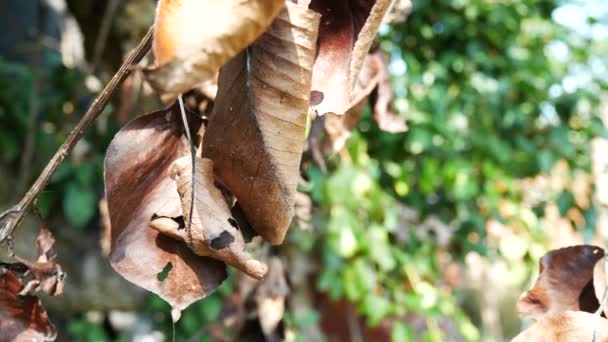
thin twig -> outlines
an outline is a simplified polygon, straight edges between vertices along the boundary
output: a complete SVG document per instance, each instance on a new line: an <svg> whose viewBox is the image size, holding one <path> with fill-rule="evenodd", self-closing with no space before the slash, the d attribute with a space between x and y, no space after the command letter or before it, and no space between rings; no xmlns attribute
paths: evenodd
<svg viewBox="0 0 608 342"><path fill-rule="evenodd" d="M184 126L185 132L188 142L190 146L191 158L191 202L189 210L189 214L188 218L187 227L191 227L193 216L193 209L195 201L195 189L196 161L195 163L196 155L196 151L194 143L191 136L190 130L187 119L184 105L183 101L182 94L179 94L177 99L179 104L181 115L182 121Z"/></svg>
<svg viewBox="0 0 608 342"><path fill-rule="evenodd" d="M93 102L83 117L54 155L37 179L18 204L5 213L3 213L0 217L5 220L5 225L0 228L0 243L8 243L9 252L12 256L13 252L11 241L13 232L28 208L45 187L56 170L69 155L76 144L83 135L86 129L92 125L107 105L108 101L132 70L132 66L138 63L147 53L150 49L151 45L153 28L150 28L146 35L135 49L127 58L120 68L102 91Z"/></svg>
<svg viewBox="0 0 608 342"><path fill-rule="evenodd" d="M29 111L26 135L26 138L20 164L20 175L16 188L18 192L24 191L30 178L36 141L38 116L40 104L39 98L40 94L41 65L41 60L42 48L41 44L42 36L42 28L45 25L44 20L45 15L43 4L37 0L37 8L36 37L33 51L32 70L32 82L29 97Z"/></svg>
<svg viewBox="0 0 608 342"><path fill-rule="evenodd" d="M101 61L103 53L111 27L112 21L116 10L120 4L118 0L110 0L107 5L102 20L96 42L95 42L93 59L92 66L90 72L91 74L95 72Z"/></svg>

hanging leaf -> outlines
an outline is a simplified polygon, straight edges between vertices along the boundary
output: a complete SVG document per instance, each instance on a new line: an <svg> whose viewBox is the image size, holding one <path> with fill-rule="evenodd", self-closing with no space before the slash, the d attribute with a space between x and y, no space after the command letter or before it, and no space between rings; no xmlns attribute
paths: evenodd
<svg viewBox="0 0 608 342"><path fill-rule="evenodd" d="M285 312L286 298L290 291L287 282L285 275L285 268L281 259L277 257L271 257L268 262L269 266L268 276L259 286L255 294L255 302L257 306L258 318L262 331L268 341L279 341L281 335L278 330L279 325L283 318Z"/></svg>
<svg viewBox="0 0 608 342"><path fill-rule="evenodd" d="M392 106L393 92L388 67L388 56L379 50L366 56L353 92L354 96L350 107L344 115L329 113L316 120L324 120L325 136L323 150L327 155L341 151L349 137L360 121L367 104L371 104L373 117L380 129L393 133L399 133L407 130L407 126L403 117L393 112Z"/></svg>
<svg viewBox="0 0 608 342"><path fill-rule="evenodd" d="M327 113L325 116L317 118L317 120L324 120L325 136L323 151L327 154L331 154L342 150L351 134L358 124L363 114L364 109L368 102L370 94L376 89L380 81L381 69L380 61L377 56L370 54L366 58L356 83L354 91L355 96L348 111L343 115L337 115L333 113Z"/></svg>
<svg viewBox="0 0 608 342"><path fill-rule="evenodd" d="M537 319L547 315L567 310L594 312L599 306L593 287L593 271L595 263L604 256L604 250L598 247L589 245L580 245L560 249L552 251L543 256L540 261L540 273L534 285L517 303L518 312L521 317L528 317Z"/></svg>
<svg viewBox="0 0 608 342"><path fill-rule="evenodd" d="M115 270L128 280L139 286L157 294L173 306L177 313L193 302L207 295L217 288L226 277L225 265L215 259L195 255L186 244L161 234L150 227L150 221L160 216L178 218L182 216L181 205L175 181L170 178L170 168L174 161L189 154L189 146L184 135L178 106L174 105L168 109L141 116L125 126L116 135L108 148L105 163L105 186L111 225L111 244L110 261ZM199 118L190 114L189 120L193 130L197 131L201 123Z"/></svg>
<svg viewBox="0 0 608 342"><path fill-rule="evenodd" d="M608 301L608 266L607 257L602 257L595 265L593 272L593 285L595 293L594 293L599 303ZM608 315L608 308L605 304L603 309L604 315Z"/></svg>
<svg viewBox="0 0 608 342"><path fill-rule="evenodd" d="M343 114L350 108L358 75L382 21L391 4L391 0L364 0L360 1L338 0L312 0L310 8L320 13L322 18L319 30L318 49L318 55L315 61L312 84L311 103L320 115L328 113Z"/></svg>
<svg viewBox="0 0 608 342"><path fill-rule="evenodd" d="M580 311L564 311L542 317L540 320L522 332L513 339L512 342L557 342L580 341L608 341L608 320L598 315Z"/></svg>
<svg viewBox="0 0 608 342"><path fill-rule="evenodd" d="M39 256L36 261L31 261L16 257L20 264L28 268L34 279L29 282L27 286L32 288L31 292L34 293L39 289L52 296L57 296L62 294L66 275L56 260L57 256L55 249L55 239L43 220L41 229L36 241Z"/></svg>
<svg viewBox="0 0 608 342"><path fill-rule="evenodd" d="M393 88L388 68L389 64L389 56L380 50L373 55L377 60L379 65L378 84L375 90L370 97L370 101L373 111L373 118L381 130L392 133L396 133L405 132L407 129L405 118L394 112L392 102L394 95Z"/></svg>
<svg viewBox="0 0 608 342"><path fill-rule="evenodd" d="M46 312L38 298L27 291L23 293L24 289L24 285L20 277L24 273L16 272L14 265L11 270L5 265L0 265L0 341L45 341L54 340L56 336L56 331L54 326L49 320ZM26 272L27 268L22 268L20 272Z"/></svg>
<svg viewBox="0 0 608 342"><path fill-rule="evenodd" d="M145 71L148 80L159 92L173 97L190 89L201 82L210 79L220 67L249 45L265 31L284 5L285 0L251 0L247 1L235 0L213 1L189 0L162 0L158 3L155 21L154 43L153 48L157 66Z"/></svg>
<svg viewBox="0 0 608 342"><path fill-rule="evenodd" d="M213 183L213 162L208 159L196 158L195 197L195 202L192 204L191 199L192 164L190 155L179 159L174 163L171 169L171 176L177 183L177 189L182 203L183 221L185 225L185 229L177 222L170 217L158 217L151 222L152 227L179 240L185 241L195 254L202 256L209 256L227 263L241 270L247 274L257 279L262 279L267 270L267 266L261 262L256 260L244 250L245 246L244 238L238 227L237 221L231 216L231 212L221 192ZM193 217L190 221L189 213L192 206ZM190 226L186 222L191 222Z"/></svg>
<svg viewBox="0 0 608 342"><path fill-rule="evenodd" d="M281 244L293 216L293 206L299 174L299 166L305 139L306 116L309 103L311 72L315 53L316 31L319 21L319 15L296 4L289 2L264 35L249 48L225 65L220 72L218 93L205 137L202 156L213 160L215 175L221 183L235 195L249 223L263 238L274 244Z"/></svg>

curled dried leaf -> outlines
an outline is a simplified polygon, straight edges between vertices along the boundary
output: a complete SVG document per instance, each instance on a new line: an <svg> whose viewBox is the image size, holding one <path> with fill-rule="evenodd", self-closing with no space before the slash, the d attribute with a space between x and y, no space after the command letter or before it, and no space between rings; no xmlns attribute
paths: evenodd
<svg viewBox="0 0 608 342"><path fill-rule="evenodd" d="M357 81L351 106L344 115L336 115L329 112L324 118L325 137L323 150L327 154L339 152L344 148L346 142L362 117L365 107L369 103L372 107L373 117L381 130L392 133L398 133L407 131L407 126L403 117L395 113L392 108L393 91L388 69L388 56L380 51L367 55Z"/></svg>
<svg viewBox="0 0 608 342"><path fill-rule="evenodd" d="M162 94L170 94L174 97L185 92L201 82L210 79L221 66L250 44L265 31L284 5L285 0L254 0L246 1L236 0L214 1L188 0L160 0L156 12L153 50L156 60L156 66L145 71L148 81Z"/></svg>
<svg viewBox="0 0 608 342"><path fill-rule="evenodd" d="M391 4L391 0L359 0L355 1L345 0L313 0L310 5L312 9L322 14L318 44L318 55L315 61L312 85L311 103L321 116L327 113L343 114L350 108L353 97L353 92L359 73L382 21Z"/></svg>
<svg viewBox="0 0 608 342"><path fill-rule="evenodd" d="M392 133L396 133L405 132L407 129L405 118L394 112L392 102L394 95L393 89L388 68L389 64L389 59L388 55L380 51L373 54L380 66L378 75L379 81L377 86L370 99L371 104L373 108L373 117L381 130Z"/></svg>
<svg viewBox="0 0 608 342"><path fill-rule="evenodd" d="M66 274L62 269L61 265L56 262L57 255L55 248L55 239L43 220L43 223L36 241L38 252L38 257L36 261L27 260L19 257L15 257L19 262L12 265L22 265L27 268L28 272L33 277L25 286L26 290L23 294L28 293L34 294L36 291L41 290L50 295L55 296L61 295L63 291Z"/></svg>
<svg viewBox="0 0 608 342"><path fill-rule="evenodd" d="M608 263L607 261L608 257L604 257L595 264L593 272L593 285L595 293L594 293L596 298L600 304L604 303L603 310L604 314L608 317L608 309L607 305L608 297Z"/></svg>
<svg viewBox="0 0 608 342"><path fill-rule="evenodd" d="M0 341L45 341L54 340L56 336L56 331L53 325L49 320L47 314L40 301L37 297L28 293L22 294L25 286L17 273L13 270L9 269L5 266L0 266Z"/></svg>
<svg viewBox="0 0 608 342"><path fill-rule="evenodd" d="M263 334L271 341L278 340L275 336L280 335L276 331L283 317L285 310L286 298L289 293L289 288L285 276L285 269L283 263L279 257L271 257L269 261L269 268L268 277L261 283L256 292L255 297L255 301L257 305L258 317Z"/></svg>
<svg viewBox="0 0 608 342"><path fill-rule="evenodd" d="M580 341L608 341L608 320L598 315L580 311L564 311L542 317L541 319L515 337L512 342L557 342Z"/></svg>
<svg viewBox="0 0 608 342"><path fill-rule="evenodd" d="M192 176L191 159L188 155L179 159L174 163L171 169L171 176L177 183L177 190L180 196L184 222L191 222L191 226L186 223L184 228L175 221L165 217L160 217L152 221L153 227L185 241L195 254L203 256L209 256L227 263L241 270L247 274L257 279L263 278L267 270L267 266L263 263L254 259L250 254L245 251L245 243L236 221L231 215L230 209L226 203L221 191L213 183L213 163L210 159L196 158L195 196L194 203L191 203ZM191 204L193 204L191 221L189 217Z"/></svg>
<svg viewBox="0 0 608 342"><path fill-rule="evenodd" d="M108 148L105 163L105 184L109 215L111 222L111 244L110 261L115 270L129 281L158 295L172 305L176 311L182 310L195 301L206 296L218 287L226 276L225 265L219 261L194 254L186 244L161 234L156 230L150 228L150 221L159 216L178 218L183 215L175 181L170 178L170 168L174 161L189 154L189 146L184 135L178 106L174 105L167 109L141 116L128 124L119 131ZM190 115L191 128L196 131L201 122L196 116Z"/></svg>
<svg viewBox="0 0 608 342"><path fill-rule="evenodd" d="M523 295L516 305L520 316L538 319L544 316L567 310L594 312L599 306L593 288L593 270L596 262L604 256L604 250L598 247L589 245L581 245L563 248L549 252L540 259L540 273L533 287Z"/></svg>
<svg viewBox="0 0 608 342"><path fill-rule="evenodd" d="M316 31L319 21L319 14L289 2L266 32L252 46L225 65L220 72L218 93L205 137L202 156L213 160L215 175L221 183L235 195L249 223L265 239L275 245L282 242L293 215L294 198L299 177L299 166L305 140L305 130L310 90L311 71L315 53Z"/></svg>

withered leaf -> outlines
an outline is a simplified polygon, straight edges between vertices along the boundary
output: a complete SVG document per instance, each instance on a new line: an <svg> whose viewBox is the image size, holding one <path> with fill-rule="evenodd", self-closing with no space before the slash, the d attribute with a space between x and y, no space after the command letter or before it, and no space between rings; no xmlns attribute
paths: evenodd
<svg viewBox="0 0 608 342"><path fill-rule="evenodd" d="M388 69L388 56L383 52L377 51L367 55L355 85L353 99L349 108L344 115L338 115L331 113L326 113L324 124L326 137L323 144L323 151L327 154L341 151L352 132L360 121L366 105L371 104L373 117L380 129L392 133L399 133L407 130L407 126L403 117L395 113L392 108L393 91Z"/></svg>
<svg viewBox="0 0 608 342"><path fill-rule="evenodd" d="M389 72L388 68L389 64L389 56L380 50L372 55L376 58L380 66L379 69L379 82L374 92L370 98L370 101L373 107L373 117L381 130L392 133L396 133L405 132L407 129L405 118L394 112L392 102L394 94Z"/></svg>
<svg viewBox="0 0 608 342"><path fill-rule="evenodd" d="M368 102L369 95L376 89L380 81L381 70L382 66L378 57L370 53L366 58L356 83L354 91L355 96L350 105L350 107L344 115L337 115L333 113L327 113L324 119L325 137L323 144L323 149L325 153L330 154L342 150L351 134L351 131L355 129L361 118L365 107ZM321 119L324 117L320 117L316 119Z"/></svg>
<svg viewBox="0 0 608 342"><path fill-rule="evenodd" d="M608 320L598 315L580 311L564 311L545 316L540 319L534 324L515 337L512 342L558 342L581 341L608 341Z"/></svg>
<svg viewBox="0 0 608 342"><path fill-rule="evenodd" d="M161 0L158 4L156 17L153 49L156 60L156 67L144 71L151 85L163 94L177 95L185 92L201 82L211 78L218 69L261 35L283 7L285 0L252 0L248 1L236 0L213 1L191 0Z"/></svg>
<svg viewBox="0 0 608 342"><path fill-rule="evenodd" d="M22 264L26 266L33 276L34 279L26 285L32 287L32 293L39 289L52 296L57 296L62 294L66 275L63 271L60 265L56 262L57 254L55 250L55 239L43 220L42 226L36 241L39 256L36 261L31 261L18 257L15 258Z"/></svg>
<svg viewBox="0 0 608 342"><path fill-rule="evenodd" d="M299 166L305 139L305 129L310 89L311 71L315 53L316 31L319 20L319 14L289 2L266 32L252 46L225 65L220 72L218 93L205 137L203 148L203 157L213 160L215 175L221 183L235 195L249 223L263 238L274 244L281 244L293 216L294 199L299 175Z"/></svg>
<svg viewBox="0 0 608 342"><path fill-rule="evenodd" d="M286 298L289 293L289 289L285 275L285 269L282 260L277 257L271 257L268 262L269 264L269 270L267 278L261 283L256 292L255 297L255 301L257 305L258 319L263 333L269 341L276 340L278 335L276 330L284 316L286 302Z"/></svg>
<svg viewBox="0 0 608 342"><path fill-rule="evenodd" d="M194 205L191 201L192 164L190 155L176 160L171 169L171 176L177 183L177 190L180 196L184 217L183 222L192 222L183 229L174 221L167 221L167 217L159 217L151 222L152 226L160 231L185 241L195 254L202 256L209 256L227 263L241 270L247 274L257 279L261 279L267 271L267 266L261 262L254 259L250 254L245 251L245 242L236 222L231 216L231 211L224 199L222 193L213 183L213 161L203 158L196 158L196 168ZM189 215L191 204L193 216L190 221Z"/></svg>
<svg viewBox="0 0 608 342"><path fill-rule="evenodd" d="M592 283L594 264L604 256L604 250L598 247L589 245L577 245L552 251L543 256L540 261L540 273L534 285L517 303L518 312L520 316L538 319L544 316L567 310L581 310L592 312L596 310L599 305L594 293Z"/></svg>
<svg viewBox="0 0 608 342"><path fill-rule="evenodd" d="M353 96L353 92L359 73L384 16L390 7L391 0L313 0L310 5L311 9L323 14L319 30L318 49L318 55L315 61L312 85L311 103L321 116L327 113L344 114L350 107Z"/></svg>
<svg viewBox="0 0 608 342"><path fill-rule="evenodd" d="M48 318L47 314L40 301L36 296L28 294L20 295L24 288L24 284L17 273L3 266L0 266L0 341L45 341L54 340L56 336L56 332L55 328Z"/></svg>
<svg viewBox="0 0 608 342"><path fill-rule="evenodd" d="M595 264L593 272L593 285L595 293L594 293L596 298L600 304L608 301L608 277L608 263L607 261L608 257L604 257ZM603 311L605 315L608 315L608 309L605 303L604 305Z"/></svg>
<svg viewBox="0 0 608 342"><path fill-rule="evenodd" d="M210 258L195 255L186 244L161 234L150 227L150 221L155 217L161 216L174 217L182 216L181 205L175 181L170 178L170 168L174 161L189 154L189 146L184 135L178 105L139 117L122 128L116 135L108 148L105 161L105 186L111 225L111 244L110 261L115 270L128 280L137 285L157 294L179 311L215 290L226 277L225 265L221 262ZM197 117L190 115L191 128L196 131L201 122ZM170 264L166 277L157 277Z"/></svg>

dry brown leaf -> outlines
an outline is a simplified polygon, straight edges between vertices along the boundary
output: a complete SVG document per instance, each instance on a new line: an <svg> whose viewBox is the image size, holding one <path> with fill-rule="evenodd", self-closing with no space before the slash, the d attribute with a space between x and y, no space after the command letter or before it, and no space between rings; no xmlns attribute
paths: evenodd
<svg viewBox="0 0 608 342"><path fill-rule="evenodd" d="M21 295L24 288L24 284L16 272L3 266L0 266L0 341L34 341L32 342L54 340L56 336L56 332L55 328L48 318L47 314L40 301L37 297L28 293Z"/></svg>
<svg viewBox="0 0 608 342"><path fill-rule="evenodd" d="M209 256L227 263L241 270L250 276L259 279L263 278L267 270L267 266L263 263L254 259L250 254L245 251L245 244L242 233L239 231L237 221L231 216L231 212L221 192L213 183L213 163L210 159L196 158L195 197L195 202L192 210L193 216L190 221L191 195L192 165L190 155L177 159L171 168L171 177L177 182L177 188L182 204L183 220L185 224L185 229L181 229L180 224L169 217L158 217L151 222L152 227L175 238L185 241L195 254L202 256Z"/></svg>
<svg viewBox="0 0 608 342"><path fill-rule="evenodd" d="M374 54L380 64L379 73L379 82L377 87L371 97L370 101L373 107L373 117L381 130L392 133L396 133L405 132L407 129L405 118L394 112L392 104L393 96L394 96L393 89L388 68L389 64L389 57L386 53L379 51Z"/></svg>
<svg viewBox="0 0 608 342"><path fill-rule="evenodd" d="M361 118L369 97L372 92L378 85L380 81L381 68L380 61L377 56L370 54L366 58L356 83L354 92L355 96L347 112L343 115L337 115L332 113L328 113L323 117L316 118L324 120L325 135L323 151L327 154L332 154L341 151L344 147L351 135L351 131L355 129Z"/></svg>
<svg viewBox="0 0 608 342"><path fill-rule="evenodd" d="M512 342L550 342L589 341L608 341L608 320L598 315L580 311L564 311L542 317L540 320L522 332L513 339Z"/></svg>
<svg viewBox="0 0 608 342"><path fill-rule="evenodd" d="M606 302L608 298L608 292L607 294L608 286L608 266L607 257L602 257L595 265L593 272L593 284L595 295L599 303ZM608 317L608 309L604 303L603 313Z"/></svg>
<svg viewBox="0 0 608 342"><path fill-rule="evenodd" d="M604 256L604 250L596 246L584 245L578 245L551 251L540 259L540 273L534 285L517 303L518 312L520 316L538 319L544 316L567 310L594 312L598 308L599 304L595 296L592 279L594 266L598 260Z"/></svg>
<svg viewBox="0 0 608 342"><path fill-rule="evenodd" d="M199 83L211 78L220 67L249 45L265 31L284 5L285 0L251 0L247 1L237 0L209 1L195 0L160 0L157 7L153 50L156 60L156 66L145 71L148 81L162 94L170 94L174 96L184 93Z"/></svg>
<svg viewBox="0 0 608 342"><path fill-rule="evenodd" d="M258 317L262 331L268 340L274 340L277 335L276 330L284 316L286 301L286 297L289 293L289 288L285 276L285 269L283 263L279 257L271 257L269 261L269 272L267 277L260 285L256 292L255 301L257 305Z"/></svg>
<svg viewBox="0 0 608 342"><path fill-rule="evenodd" d="M26 267L28 276L31 275L30 280L26 283L27 293L35 294L39 289L50 295L55 296L61 295L63 291L66 274L56 260L57 256L55 249L55 240L43 219L43 223L36 241L38 253L38 257L36 261L31 261L15 256L18 263L11 264L11 267Z"/></svg>
<svg viewBox="0 0 608 342"><path fill-rule="evenodd" d="M150 227L150 220L159 216L177 218L182 215L181 204L175 181L170 178L170 168L174 161L183 156L189 155L189 146L184 135L178 105L166 109L138 117L119 131L108 148L105 163L105 186L111 225L111 244L110 261L115 270L128 280L137 285L157 294L173 306L178 312L215 290L226 277L225 265L221 262L210 258L195 255L185 243L160 234ZM194 132L199 128L201 121L191 114L189 120Z"/></svg>
<svg viewBox="0 0 608 342"><path fill-rule="evenodd" d="M225 65L220 72L218 93L205 137L202 156L213 160L215 173L220 182L235 195L249 223L263 238L274 244L280 244L283 240L293 215L294 198L299 177L299 166L305 138L305 129L310 89L311 71L315 53L316 31L319 20L319 14L289 2L266 32L252 46Z"/></svg>
<svg viewBox="0 0 608 342"><path fill-rule="evenodd" d="M320 115L328 113L343 114L350 108L353 97L353 92L359 73L383 18L390 6L392 0L312 0L310 8L322 14L318 44L318 55L315 61L312 85L311 103Z"/></svg>
<svg viewBox="0 0 608 342"><path fill-rule="evenodd" d="M379 50L366 57L353 92L354 96L349 109L344 115L338 115L328 112L324 118L324 125L326 137L323 149L326 154L332 154L342 150L351 134L361 119L365 107L369 102L372 107L373 117L380 129L392 133L399 133L407 130L405 119L394 112L392 108L393 91L388 68L388 56Z"/></svg>

